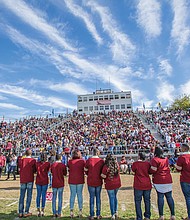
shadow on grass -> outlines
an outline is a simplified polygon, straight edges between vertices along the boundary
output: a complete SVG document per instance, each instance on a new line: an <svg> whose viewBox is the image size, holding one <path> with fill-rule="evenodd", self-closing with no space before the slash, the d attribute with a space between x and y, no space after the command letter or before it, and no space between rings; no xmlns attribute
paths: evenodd
<svg viewBox="0 0 190 220"><path fill-rule="evenodd" d="M0 187L0 190L7 190L5 191L14 190L20 190L20 187L8 187L4 186L6 187Z"/></svg>
<svg viewBox="0 0 190 220"><path fill-rule="evenodd" d="M127 187L120 187L119 191L120 190L133 190L133 187L131 186Z"/></svg>

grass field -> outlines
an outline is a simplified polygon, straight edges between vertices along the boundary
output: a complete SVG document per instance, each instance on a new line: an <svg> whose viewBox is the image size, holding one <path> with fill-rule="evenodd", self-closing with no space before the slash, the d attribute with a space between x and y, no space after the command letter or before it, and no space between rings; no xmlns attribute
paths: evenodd
<svg viewBox="0 0 190 220"><path fill-rule="evenodd" d="M19 192L19 178L15 181L10 180L5 182L6 177L4 175L0 181L0 220L9 219L17 219L18 213L17 215ZM119 191L118 195L119 217L121 219L135 220L135 212L133 192L132 183L133 185L133 175L121 175L122 182L122 186ZM173 173L173 194L175 202L176 219L180 219L187 216L184 198L182 194L179 182L179 173ZM62 215L62 219L70 219L69 214L69 189L66 178L66 185L64 190L64 194ZM102 194L102 213L103 219L110 219L110 215L109 204L107 193L103 187ZM158 214L156 198L156 194L154 189L152 189L151 200L151 209L152 215L151 219L158 219ZM81 219L85 219L89 214L89 199L88 190L85 184L84 193L84 201L83 218ZM36 215L37 212L35 207L36 189L34 185L32 204L30 210L33 214L32 218L31 216L26 219L39 219ZM45 217L41 217L40 219L52 219L51 202L46 202ZM165 219L169 219L170 215L166 202L165 203ZM74 219L77 219L78 208L76 202L75 207L75 215Z"/></svg>

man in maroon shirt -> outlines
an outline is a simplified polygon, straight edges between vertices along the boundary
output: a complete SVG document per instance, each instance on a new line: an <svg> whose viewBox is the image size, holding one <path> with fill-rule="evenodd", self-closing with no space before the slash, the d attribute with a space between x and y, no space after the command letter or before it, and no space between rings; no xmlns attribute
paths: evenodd
<svg viewBox="0 0 190 220"><path fill-rule="evenodd" d="M189 220L190 220L190 151L189 153L190 148L188 144L182 144L181 149L182 153L178 158L176 166L177 171L181 172L180 180L182 192L183 192L186 202L188 217L184 219Z"/></svg>
<svg viewBox="0 0 190 220"><path fill-rule="evenodd" d="M104 163L104 161L100 158L99 157L99 151L98 149L94 149L93 152L93 157L89 158L86 162L85 168L84 169L87 175L88 175L87 180L88 189L90 196L90 215L89 219L92 220L94 219L94 199L96 196L96 213L97 219L101 219L101 214L100 216L101 210L101 197L102 181L101 174Z"/></svg>
<svg viewBox="0 0 190 220"><path fill-rule="evenodd" d="M31 216L33 214L29 212L29 210L32 198L33 185L34 181L34 174L36 171L36 160L33 158L31 158L32 152L31 150L26 150L26 157L21 160L20 165L20 190L19 209L19 218ZM27 190L27 195L25 211L24 210L24 200L26 192Z"/></svg>

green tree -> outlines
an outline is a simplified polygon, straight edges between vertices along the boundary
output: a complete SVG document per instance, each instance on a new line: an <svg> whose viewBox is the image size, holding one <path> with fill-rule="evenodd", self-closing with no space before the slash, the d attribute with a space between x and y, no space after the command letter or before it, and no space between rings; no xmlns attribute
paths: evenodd
<svg viewBox="0 0 190 220"><path fill-rule="evenodd" d="M184 95L180 97L175 99L171 106L171 109L174 110L180 110L178 109L182 110L186 110L190 109L190 96L188 95Z"/></svg>

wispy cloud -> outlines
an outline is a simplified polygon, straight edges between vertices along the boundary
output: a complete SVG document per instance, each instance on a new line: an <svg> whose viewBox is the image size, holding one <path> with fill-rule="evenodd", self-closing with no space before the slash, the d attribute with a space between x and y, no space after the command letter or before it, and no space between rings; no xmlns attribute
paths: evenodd
<svg viewBox="0 0 190 220"><path fill-rule="evenodd" d="M27 4L23 1L22 0L18 0L14 1L14 5L12 1L13 0L1 0L1 4L5 5L4 6L10 10L24 22L30 25L30 26L43 34L52 41L57 44L63 48L67 50L76 51L76 50L65 38L61 36L58 30L47 21L44 18L39 12L39 9L38 11L33 8Z"/></svg>
<svg viewBox="0 0 190 220"><path fill-rule="evenodd" d="M103 42L103 40L98 33L96 28L92 20L91 15L87 13L87 12L83 10L83 8L75 4L74 3L72 0L65 0L64 2L60 0L58 0L58 3L59 5L65 3L67 7L73 15L81 19L85 24L88 30L92 36L96 41L97 43L101 45Z"/></svg>
<svg viewBox="0 0 190 220"><path fill-rule="evenodd" d="M174 41L177 45L177 55L181 55L181 54L186 46L189 45L190 41L190 19L189 15L190 7L189 8L186 0L172 0L171 3L174 15L174 17L172 25L171 36Z"/></svg>
<svg viewBox="0 0 190 220"><path fill-rule="evenodd" d="M16 105L9 103L0 103L0 109L6 109L19 110L24 110L24 108L22 107L20 107Z"/></svg>
<svg viewBox="0 0 190 220"><path fill-rule="evenodd" d="M160 82L157 87L156 91L158 100L159 101L163 103L168 106L170 104L171 104L175 97L175 93L176 91L174 85L173 85L170 83L166 81L160 81Z"/></svg>
<svg viewBox="0 0 190 220"><path fill-rule="evenodd" d="M91 10L98 13L100 17L103 29L108 34L112 41L110 44L110 48L112 53L113 59L115 61L122 64L124 63L128 63L132 58L134 54L136 47L131 41L127 35L127 34L122 32L119 28L119 24L114 20L109 8L101 6L94 1L90 1L86 4L91 7Z"/></svg>
<svg viewBox="0 0 190 220"><path fill-rule="evenodd" d="M159 58L158 61L160 70L159 75L158 77L162 79L162 78L166 77L170 77L172 74L173 69L168 59L163 59Z"/></svg>
<svg viewBox="0 0 190 220"><path fill-rule="evenodd" d="M137 7L137 22L145 32L148 38L149 37L158 37L161 33L162 29L161 24L161 9L160 2L156 0L138 0Z"/></svg>
<svg viewBox="0 0 190 220"><path fill-rule="evenodd" d="M180 94L185 94L190 95L190 80L180 86Z"/></svg>
<svg viewBox="0 0 190 220"><path fill-rule="evenodd" d="M44 96L40 95L34 91L30 90L28 90L22 87L5 84L0 84L0 93L8 94L8 95L20 98L28 101L36 105L43 106L45 106L57 108L68 108L73 109L76 107L72 105L71 105L64 100L56 97L50 96Z"/></svg>

